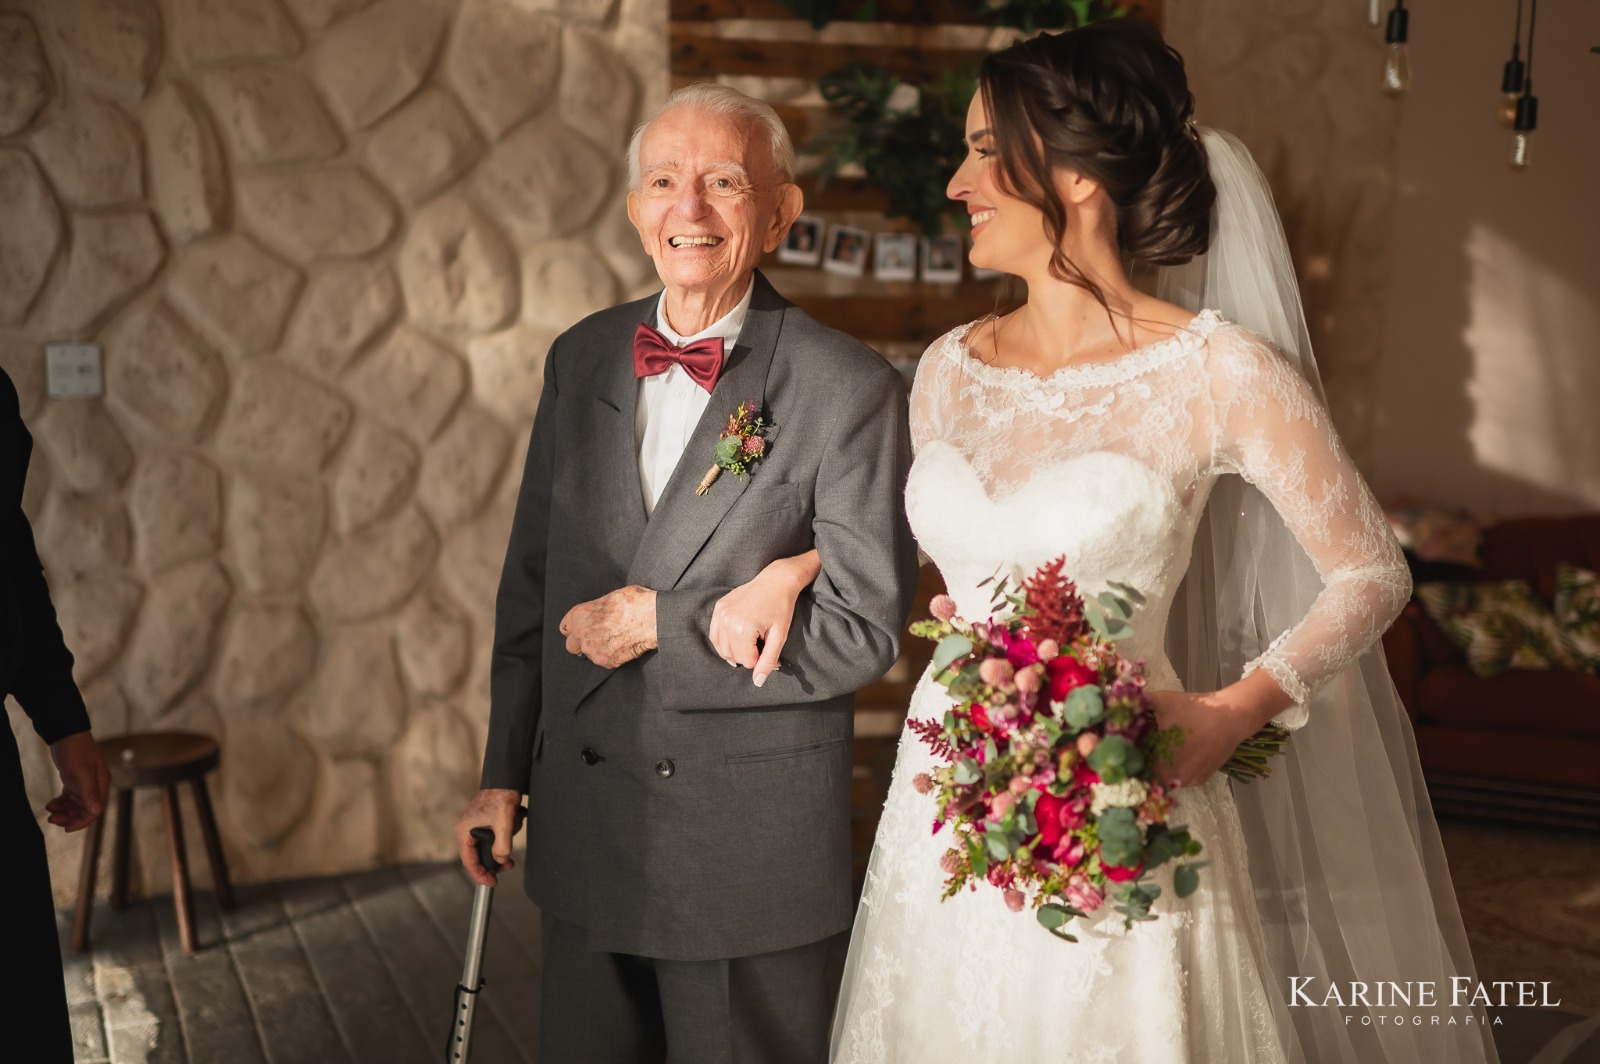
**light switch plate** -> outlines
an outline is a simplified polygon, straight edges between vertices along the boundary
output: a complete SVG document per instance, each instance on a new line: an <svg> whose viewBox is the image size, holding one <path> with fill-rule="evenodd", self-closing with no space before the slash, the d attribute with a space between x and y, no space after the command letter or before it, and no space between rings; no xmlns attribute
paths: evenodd
<svg viewBox="0 0 1600 1064"><path fill-rule="evenodd" d="M102 353L99 345L94 343L54 342L46 345L47 378L48 395L53 398L88 398L99 397L103 394Z"/></svg>

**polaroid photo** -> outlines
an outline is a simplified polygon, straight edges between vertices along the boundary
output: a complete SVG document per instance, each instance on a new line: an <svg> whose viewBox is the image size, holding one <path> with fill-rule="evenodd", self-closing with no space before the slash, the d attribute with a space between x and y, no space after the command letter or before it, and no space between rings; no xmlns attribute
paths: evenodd
<svg viewBox="0 0 1600 1064"><path fill-rule="evenodd" d="M922 277L924 281L939 283L952 283L960 281L962 274L963 242L959 236L940 236L922 239Z"/></svg>
<svg viewBox="0 0 1600 1064"><path fill-rule="evenodd" d="M785 239L777 251L778 260L783 263L816 267L821 262L825 224L822 218L813 214L801 214L792 225Z"/></svg>
<svg viewBox="0 0 1600 1064"><path fill-rule="evenodd" d="M880 233L876 236L875 245L874 274L877 279L883 281L912 281L916 276L917 237L912 233Z"/></svg>
<svg viewBox="0 0 1600 1064"><path fill-rule="evenodd" d="M871 242L871 232L842 225L834 225L829 231L822 266L825 271L845 276L860 277L865 273Z"/></svg>
<svg viewBox="0 0 1600 1064"><path fill-rule="evenodd" d="M1006 276L1003 271L971 265L971 275L974 280L984 281L995 280ZM967 244L970 248L970 237Z"/></svg>

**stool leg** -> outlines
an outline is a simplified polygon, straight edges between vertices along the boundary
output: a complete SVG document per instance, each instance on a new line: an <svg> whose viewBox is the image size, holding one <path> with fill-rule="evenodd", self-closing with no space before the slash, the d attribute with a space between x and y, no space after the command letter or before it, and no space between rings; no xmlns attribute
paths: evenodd
<svg viewBox="0 0 1600 1064"><path fill-rule="evenodd" d="M164 788L164 813L172 865L174 900L182 948L187 955L197 953L193 908L176 786L168 783Z"/></svg>
<svg viewBox="0 0 1600 1064"><path fill-rule="evenodd" d="M133 789L118 789L116 793L117 811L114 836L111 902L113 909L120 911L127 907L129 888L129 872L132 828Z"/></svg>
<svg viewBox="0 0 1600 1064"><path fill-rule="evenodd" d="M87 949L90 920L95 890L97 865L104 824L104 814L88 826L82 853L77 900L70 940L71 950L81 953Z"/></svg>
<svg viewBox="0 0 1600 1064"><path fill-rule="evenodd" d="M205 779L201 776L191 781L200 824L200 828L212 873L214 890L221 908L225 911L231 911L234 907L234 898L223 851Z"/></svg>

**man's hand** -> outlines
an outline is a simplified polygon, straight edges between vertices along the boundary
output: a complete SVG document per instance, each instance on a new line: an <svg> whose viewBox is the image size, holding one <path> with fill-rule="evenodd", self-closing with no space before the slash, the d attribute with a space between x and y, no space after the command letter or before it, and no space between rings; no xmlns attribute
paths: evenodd
<svg viewBox="0 0 1600 1064"><path fill-rule="evenodd" d="M462 863L475 883L492 887L496 885L496 875L488 871L479 861L475 843L470 834L472 827L490 827L495 834L491 853L503 872L514 866L510 856L516 821L516 811L521 802L520 792L508 789L482 789L458 819L455 829Z"/></svg>
<svg viewBox="0 0 1600 1064"><path fill-rule="evenodd" d="M92 823L102 814L110 782L109 771L98 745L90 732L84 731L67 736L51 745L50 751L63 785L62 792L46 804L49 823L62 827L69 833L80 830Z"/></svg>
<svg viewBox="0 0 1600 1064"><path fill-rule="evenodd" d="M568 652L584 657L607 669L615 669L657 647L656 610L656 593L649 589L632 585L573 607L560 622L559 631L565 638Z"/></svg>
<svg viewBox="0 0 1600 1064"><path fill-rule="evenodd" d="M711 645L718 655L733 665L752 668L754 686L761 687L773 671L779 669L781 652L789 634L798 597L815 579L820 570L819 553L815 549L803 555L774 561L752 580L728 593L715 604L708 634Z"/></svg>

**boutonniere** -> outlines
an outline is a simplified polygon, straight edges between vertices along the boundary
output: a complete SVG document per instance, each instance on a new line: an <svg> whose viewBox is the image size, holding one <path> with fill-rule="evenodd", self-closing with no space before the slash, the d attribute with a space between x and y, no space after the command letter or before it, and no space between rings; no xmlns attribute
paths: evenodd
<svg viewBox="0 0 1600 1064"><path fill-rule="evenodd" d="M760 413L759 404L753 401L742 402L729 416L727 424L717 442L715 449L715 462L705 475L695 491L696 496L705 494L724 469L742 477L765 455L767 423Z"/></svg>

